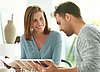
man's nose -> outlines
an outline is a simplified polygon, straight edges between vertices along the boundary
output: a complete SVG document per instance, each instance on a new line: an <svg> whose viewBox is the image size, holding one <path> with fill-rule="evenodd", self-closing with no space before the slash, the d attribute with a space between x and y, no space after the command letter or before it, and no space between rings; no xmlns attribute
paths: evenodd
<svg viewBox="0 0 100 72"><path fill-rule="evenodd" d="M59 29L61 32L62 29L59 25Z"/></svg>

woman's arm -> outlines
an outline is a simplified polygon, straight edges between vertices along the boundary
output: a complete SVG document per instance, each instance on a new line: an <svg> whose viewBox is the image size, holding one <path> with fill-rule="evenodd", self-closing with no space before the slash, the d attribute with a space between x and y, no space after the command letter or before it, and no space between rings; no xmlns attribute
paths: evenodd
<svg viewBox="0 0 100 72"><path fill-rule="evenodd" d="M20 41L21 53L21 59L26 59L26 55L24 49L25 51L25 40L24 36L25 35L21 36Z"/></svg>
<svg viewBox="0 0 100 72"><path fill-rule="evenodd" d="M62 48L62 44L61 35L58 33L57 32L56 36L55 36L53 41L54 45L53 48L54 46L53 50L53 53L52 58L56 65L59 65L60 64L61 56Z"/></svg>

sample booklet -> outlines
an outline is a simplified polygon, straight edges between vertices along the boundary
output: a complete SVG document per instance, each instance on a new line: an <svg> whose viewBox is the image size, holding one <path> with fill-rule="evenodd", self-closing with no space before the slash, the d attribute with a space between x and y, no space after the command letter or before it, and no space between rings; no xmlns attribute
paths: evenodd
<svg viewBox="0 0 100 72"><path fill-rule="evenodd" d="M18 68L25 69L29 70L34 69L34 62L39 64L45 67L49 66L43 62L45 61L43 60L53 61L50 59L14 59L6 58L2 56L0 56L0 59L4 64L6 66L9 68L12 68L10 67L14 68Z"/></svg>

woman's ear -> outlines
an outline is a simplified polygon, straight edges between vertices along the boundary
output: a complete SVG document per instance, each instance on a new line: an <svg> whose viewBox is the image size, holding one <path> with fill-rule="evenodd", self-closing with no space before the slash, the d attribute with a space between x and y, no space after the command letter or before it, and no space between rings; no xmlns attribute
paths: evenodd
<svg viewBox="0 0 100 72"><path fill-rule="evenodd" d="M30 28L30 32L33 32L33 28Z"/></svg>
<svg viewBox="0 0 100 72"><path fill-rule="evenodd" d="M65 19L68 21L72 20L71 19L71 15L67 13L65 15Z"/></svg>

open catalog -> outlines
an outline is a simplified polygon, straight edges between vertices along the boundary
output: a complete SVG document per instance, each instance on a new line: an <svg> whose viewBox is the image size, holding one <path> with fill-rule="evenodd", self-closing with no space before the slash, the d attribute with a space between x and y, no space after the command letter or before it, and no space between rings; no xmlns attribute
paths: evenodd
<svg viewBox="0 0 100 72"><path fill-rule="evenodd" d="M0 56L0 60L4 63L5 66L8 66L8 68L12 67L13 68L18 68L25 69L29 70L34 69L34 62L39 64L45 67L49 66L48 65L44 63L44 59L14 59L6 58L2 56ZM45 59L51 61L53 60L50 59Z"/></svg>

